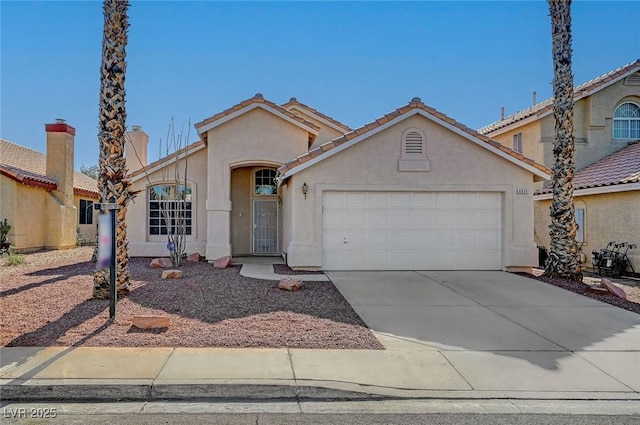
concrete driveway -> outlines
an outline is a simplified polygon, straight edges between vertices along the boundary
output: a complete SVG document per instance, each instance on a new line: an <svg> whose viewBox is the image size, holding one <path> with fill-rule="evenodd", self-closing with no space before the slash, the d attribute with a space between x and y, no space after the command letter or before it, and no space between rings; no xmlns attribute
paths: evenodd
<svg viewBox="0 0 640 425"><path fill-rule="evenodd" d="M405 350L432 350L440 352L475 389L536 389L551 388L571 391L590 387L595 381L613 390L619 383L640 392L640 315L528 278L504 272L482 272L408 271L404 272L327 272L328 276L370 328L376 332L387 349L401 347Z"/></svg>

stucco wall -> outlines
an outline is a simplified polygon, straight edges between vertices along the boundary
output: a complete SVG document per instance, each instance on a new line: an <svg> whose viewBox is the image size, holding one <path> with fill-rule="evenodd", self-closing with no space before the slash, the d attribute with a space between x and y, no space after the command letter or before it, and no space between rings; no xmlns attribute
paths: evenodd
<svg viewBox="0 0 640 425"><path fill-rule="evenodd" d="M513 136L518 133L522 133L523 155L540 163L542 163L544 154L543 149L540 122L536 121L524 125L520 127L492 137L493 139L510 148L513 149Z"/></svg>
<svg viewBox="0 0 640 425"><path fill-rule="evenodd" d="M576 149L574 158L577 171L601 159L626 146L627 140L614 140L612 134L612 125L614 109L620 104L629 101L640 103L640 86L634 86L624 85L624 79L591 95L577 101L574 105L574 135L576 143ZM506 131L499 130L497 135L488 135L506 146L512 148L512 135L521 131L523 135L523 155L549 166L553 165L554 118L551 112L538 120L518 126L514 125Z"/></svg>
<svg viewBox="0 0 640 425"><path fill-rule="evenodd" d="M460 136L420 116L414 116L292 176L287 183L289 194L285 201L293 211L291 220L285 221L285 226L292 225L291 235L286 248L289 264L293 267L322 267L322 193L329 190L428 191L490 191L503 193L503 268L534 265L537 257L533 236L533 177L531 173L464 139ZM398 161L401 156L401 138L403 131L414 126L426 134L427 155L432 164L429 172L398 172ZM299 189L305 181L309 185L309 192L306 200ZM528 195L515 195L516 189L527 189Z"/></svg>
<svg viewBox="0 0 640 425"><path fill-rule="evenodd" d="M318 135L310 148L314 148L333 139L343 135L346 132L336 130L319 120L315 118L306 112L303 108L294 107L289 110L302 116L308 121L312 122L320 127L320 130Z"/></svg>
<svg viewBox="0 0 640 425"><path fill-rule="evenodd" d="M168 164L164 169L152 171L147 178L144 174L133 181L132 190L140 191L133 202L129 203L127 214L127 228L129 243L129 252L131 256L143 256L147 257L168 256L168 252L166 248L166 236L149 234L147 221L148 195L147 188L151 185L159 184L164 182L174 183L175 162ZM179 174L182 180L184 176L185 165L188 166L187 184L192 188L192 214L194 218L192 231L192 235L187 236L187 254L198 252L204 256L207 233L206 199L208 183L206 167L207 163L206 148L190 154L185 162L184 158L179 161Z"/></svg>
<svg viewBox="0 0 640 425"><path fill-rule="evenodd" d="M8 236L8 240L16 250L27 251L41 249L47 246L48 231L47 226L48 220L42 218L47 216L47 201L50 195L46 190L21 184L14 181L4 176L0 176L0 220L7 218L8 222L12 227Z"/></svg>
<svg viewBox="0 0 640 425"><path fill-rule="evenodd" d="M640 272L640 216L638 210L640 203L640 191L628 191L615 193L575 197L575 203L582 202L585 208L585 245L582 250L587 255L587 261L584 265L587 269L591 269L591 252L606 247L607 243L611 241L635 243L639 245L637 249L629 251L628 255L636 272ZM535 201L535 227L536 243L548 249L550 244L549 227L551 220L549 216L550 200Z"/></svg>
<svg viewBox="0 0 640 425"><path fill-rule="evenodd" d="M208 131L207 166L209 171L208 178L213 184L208 185L207 208L208 228L206 254L207 259L211 260L231 253L230 217L231 211L231 169L244 166L271 166L276 167L308 151L308 131L260 108L256 108L238 117Z"/></svg>

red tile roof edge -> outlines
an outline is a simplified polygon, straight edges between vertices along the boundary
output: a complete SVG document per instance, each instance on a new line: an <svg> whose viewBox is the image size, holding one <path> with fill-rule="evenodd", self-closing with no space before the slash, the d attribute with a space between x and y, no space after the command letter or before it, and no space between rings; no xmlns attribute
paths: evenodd
<svg viewBox="0 0 640 425"><path fill-rule="evenodd" d="M510 115L500 120L487 125L477 131L482 134L487 134L498 130L538 114L544 113L553 108L553 98L549 98L530 107ZM574 99L578 100L586 93L590 93L595 89L613 79L623 77L636 71L640 70L640 58L630 63L579 85L574 88Z"/></svg>
<svg viewBox="0 0 640 425"><path fill-rule="evenodd" d="M299 106L305 109L314 114L319 116L341 128L346 132L353 130L348 126L333 118L327 115L322 113L316 109L309 106L299 101L295 97L291 97L289 101L281 105L283 108L287 108L295 106Z"/></svg>
<svg viewBox="0 0 640 425"><path fill-rule="evenodd" d="M536 162L529 158L523 156L493 140L458 122L444 114L424 104L418 98L414 98L410 103L399 108L363 126L323 144L309 151L308 154L301 155L278 168L278 173L283 174L296 167L323 153L331 150L356 137L361 136L377 128L398 117L416 109L420 109L437 118L492 146L492 147L497 148L518 160L527 164L547 174L551 174L551 170L543 165Z"/></svg>
<svg viewBox="0 0 640 425"><path fill-rule="evenodd" d="M46 177L4 164L0 164L0 174L1 174L15 181L29 186L38 187L48 190L57 190L57 182L54 181Z"/></svg>
<svg viewBox="0 0 640 425"><path fill-rule="evenodd" d="M574 190L629 184L640 182L640 141L640 140L631 142L625 147L576 172L573 179L574 185ZM631 167L636 166L628 171L625 176L615 180L611 180L603 177L601 181L592 182L590 179L586 184L579 181L586 175L597 172L598 169L603 167L609 171L608 162L622 163L624 159L620 158L626 155L632 155L632 159L629 163ZM549 186L538 190L533 194L539 195L552 193L553 187ZM635 161L634 153L639 159Z"/></svg>
<svg viewBox="0 0 640 425"><path fill-rule="evenodd" d="M314 123L306 120L302 117L293 113L274 103L266 99L258 92L254 97L245 100L237 104L200 122L194 124L196 130L206 125L216 121L253 104L264 104L270 107L296 121L317 131L321 128Z"/></svg>

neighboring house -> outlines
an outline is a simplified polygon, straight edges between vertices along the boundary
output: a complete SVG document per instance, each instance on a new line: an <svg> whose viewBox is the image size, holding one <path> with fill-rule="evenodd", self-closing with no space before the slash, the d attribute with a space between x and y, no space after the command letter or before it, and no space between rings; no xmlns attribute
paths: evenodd
<svg viewBox="0 0 640 425"><path fill-rule="evenodd" d="M128 134L127 155L133 190L139 194L127 211L129 246L131 256L166 256L167 237L155 195L161 191L182 193L180 204L188 210L187 251L204 253L209 260L228 255L282 255L292 268L336 270L399 270L418 269L517 270L537 263L537 251L533 239L533 182L549 179L550 170L423 104L419 98L355 130L293 99L280 106L258 94L195 125L200 140L176 153L146 165L147 136L138 128ZM188 164L187 187L176 187L170 176L177 163L182 170Z"/></svg>
<svg viewBox="0 0 640 425"><path fill-rule="evenodd" d="M586 256L586 266L590 267L591 252L605 247L609 241L628 242L640 245L640 150L637 143L640 138L640 59L576 87L574 91L574 125L576 173L574 182L576 217L579 227L577 240L584 243L582 249ZM554 135L553 100L550 99L482 128L479 132L549 167L553 165L553 145ZM538 187L535 196L535 241L540 246L549 247L549 210L551 195L548 189ZM628 252L635 271L640 271L640 248Z"/></svg>
<svg viewBox="0 0 640 425"><path fill-rule="evenodd" d="M99 197L96 181L82 173L74 171L74 141L75 129L62 121L45 125L47 141L47 155L0 138L0 221L6 218L11 226L8 239L14 249L25 251L47 248L60 249L75 247L78 228L95 241L96 224L92 205Z"/></svg>

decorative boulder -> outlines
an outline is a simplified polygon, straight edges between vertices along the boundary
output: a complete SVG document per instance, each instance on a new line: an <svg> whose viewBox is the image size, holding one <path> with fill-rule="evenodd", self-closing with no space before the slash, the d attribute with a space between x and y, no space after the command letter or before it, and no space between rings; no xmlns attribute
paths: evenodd
<svg viewBox="0 0 640 425"><path fill-rule="evenodd" d="M164 270L162 273L161 278L164 279L173 279L182 278L183 275L181 270Z"/></svg>
<svg viewBox="0 0 640 425"><path fill-rule="evenodd" d="M132 320L132 326L141 329L168 328L170 325L170 318L163 316L134 316Z"/></svg>
<svg viewBox="0 0 640 425"><path fill-rule="evenodd" d="M151 268L166 268L174 266L169 258L156 258L151 261L151 262L149 266Z"/></svg>
<svg viewBox="0 0 640 425"><path fill-rule="evenodd" d="M299 290L302 286L302 280L296 279L286 278L284 278L280 280L279 284L279 288L284 290L293 291Z"/></svg>
<svg viewBox="0 0 640 425"><path fill-rule="evenodd" d="M216 259L213 264L214 268L226 268L230 266L232 262L232 258L230 256L227 256Z"/></svg>
<svg viewBox="0 0 640 425"><path fill-rule="evenodd" d="M604 279L601 279L600 286L607 289L610 293L619 297L623 299L627 299L625 292L620 288L607 279L602 278Z"/></svg>
<svg viewBox="0 0 640 425"><path fill-rule="evenodd" d="M186 261L194 262L198 262L201 261L202 257L199 253L195 252L186 257Z"/></svg>

